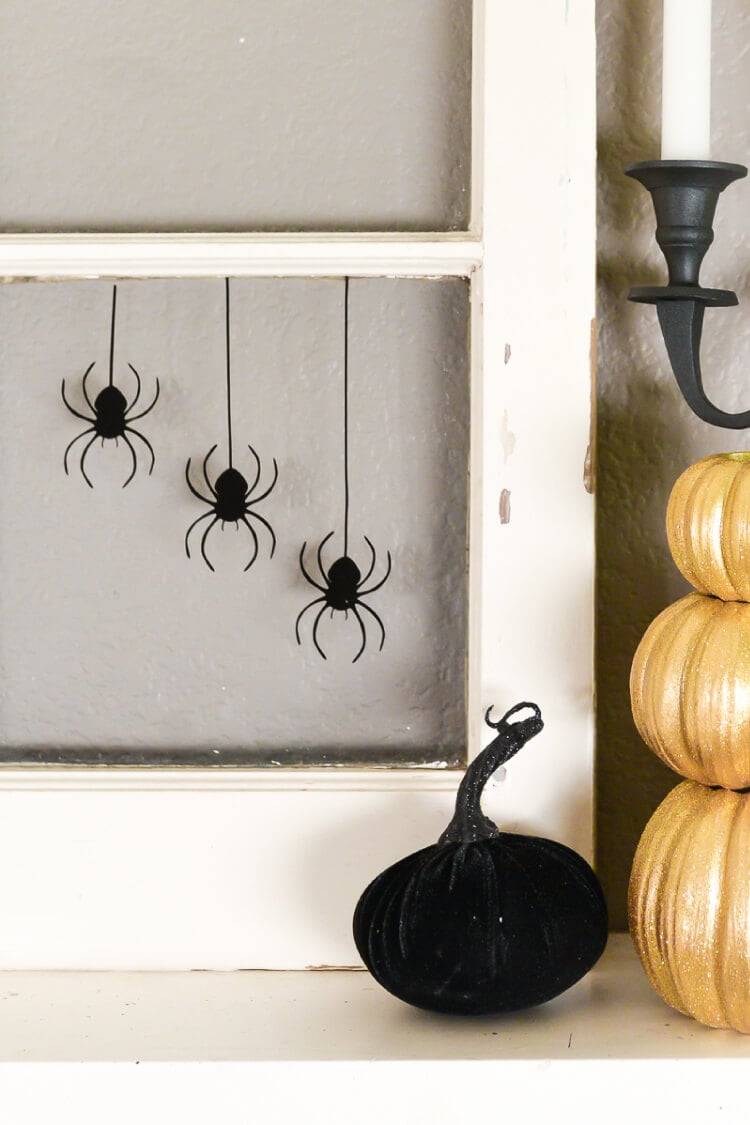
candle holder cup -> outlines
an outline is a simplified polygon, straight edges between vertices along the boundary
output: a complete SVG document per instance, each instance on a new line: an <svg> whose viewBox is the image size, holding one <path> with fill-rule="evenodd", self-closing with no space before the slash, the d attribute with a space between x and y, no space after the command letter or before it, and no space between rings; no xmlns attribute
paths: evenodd
<svg viewBox="0 0 750 1125"><path fill-rule="evenodd" d="M665 160L644 162L628 166L626 174L639 181L651 193L657 221L656 239L665 256L668 269L668 282L666 286L635 287L630 290L629 300L655 305L671 365L682 394L695 414L712 425L736 429L750 427L750 410L734 414L718 409L704 394L700 364L700 348L705 308L737 306L737 297L733 291L707 288L700 285L699 274L703 259L714 238L713 221L719 195L731 183L747 175L747 168L738 164L697 160Z"/></svg>

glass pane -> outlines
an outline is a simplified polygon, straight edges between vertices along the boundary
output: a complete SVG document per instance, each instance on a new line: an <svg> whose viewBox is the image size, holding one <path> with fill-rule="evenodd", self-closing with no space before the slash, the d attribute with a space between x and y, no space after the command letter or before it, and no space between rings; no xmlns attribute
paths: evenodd
<svg viewBox="0 0 750 1125"><path fill-rule="evenodd" d="M471 0L223 0L187 5L181 0L133 0L120 4L86 0L54 5L46 0L4 0L0 9L0 227L8 231L452 230L466 228L469 212Z"/></svg>
<svg viewBox="0 0 750 1125"><path fill-rule="evenodd" d="M468 284L461 280L352 279L349 289L347 427L345 413L343 280L241 279L230 282L231 426L234 465L250 490L248 524L214 519L201 463L214 444L207 477L226 504L227 491L216 481L229 462L224 280L122 281L118 286L111 385L122 390L132 431L98 440L91 431L92 403L101 429L118 421L108 390L113 284L106 282L22 283L0 287L0 410L4 432L0 455L0 760L174 764L460 763L465 753L466 554L468 431ZM333 531L321 554L326 575L342 555L348 526L348 552L360 570L358 611L329 608L299 567L301 547L311 581L326 585L316 559L317 544ZM348 525L345 490L344 433L348 434ZM184 479L188 457L194 486L206 499L193 496ZM256 469L249 443L261 459L260 481L253 489ZM156 453L153 475L147 441Z"/></svg>

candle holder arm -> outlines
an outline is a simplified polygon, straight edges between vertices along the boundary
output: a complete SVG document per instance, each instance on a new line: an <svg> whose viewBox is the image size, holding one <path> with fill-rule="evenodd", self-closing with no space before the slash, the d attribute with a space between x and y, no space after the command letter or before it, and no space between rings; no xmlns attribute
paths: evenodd
<svg viewBox="0 0 750 1125"><path fill-rule="evenodd" d="M656 239L667 260L669 279L667 286L632 288L629 300L655 305L671 365L683 397L695 414L707 423L724 428L741 429L750 427L750 410L734 414L719 409L707 397L703 388L700 360L700 349L704 315L706 307L728 307L738 305L737 297L732 291L703 288L698 281L703 258L714 237L712 225L719 194L732 182L747 175L747 169L741 165L704 161L652 161L630 166L625 172L643 184L651 193L657 220Z"/></svg>

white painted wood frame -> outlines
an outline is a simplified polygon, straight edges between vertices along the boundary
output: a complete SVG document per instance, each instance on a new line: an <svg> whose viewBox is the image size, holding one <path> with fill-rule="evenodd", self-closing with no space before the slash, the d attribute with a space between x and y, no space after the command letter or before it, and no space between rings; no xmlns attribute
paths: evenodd
<svg viewBox="0 0 750 1125"><path fill-rule="evenodd" d="M469 755L482 747L482 710L532 698L542 707L547 729L515 762L486 805L506 825L558 838L590 856L592 832L593 724L593 499L585 483L590 473L590 338L594 311L595 65L593 0L545 0L541 5L475 0L472 224L466 235L8 236L0 238L0 275L9 283L26 278L250 276L467 276L471 281L470 629L468 667ZM175 969L286 968L357 964L349 923L358 893L383 866L434 840L447 821L460 774L449 770L174 770L24 767L0 770L0 968Z"/></svg>

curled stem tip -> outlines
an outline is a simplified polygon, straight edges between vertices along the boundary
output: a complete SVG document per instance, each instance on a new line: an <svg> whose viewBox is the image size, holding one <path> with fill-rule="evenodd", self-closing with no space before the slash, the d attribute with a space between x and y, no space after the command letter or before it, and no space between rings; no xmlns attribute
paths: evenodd
<svg viewBox="0 0 750 1125"><path fill-rule="evenodd" d="M512 708L496 723L491 722L489 717L493 707L488 708L485 717L486 724L498 732L496 736L469 766L458 790L455 813L450 824L439 840L440 844L455 842L467 843L499 835L499 830L492 820L484 815L481 809L481 796L485 786L492 774L514 756L527 741L542 730L543 724L539 707L535 703L521 702ZM511 718L527 708L533 713L527 718L511 722Z"/></svg>

